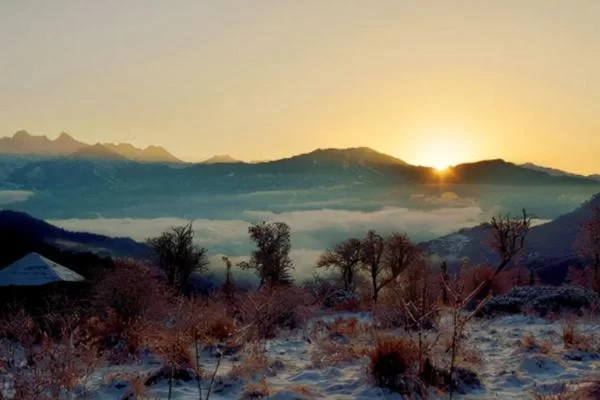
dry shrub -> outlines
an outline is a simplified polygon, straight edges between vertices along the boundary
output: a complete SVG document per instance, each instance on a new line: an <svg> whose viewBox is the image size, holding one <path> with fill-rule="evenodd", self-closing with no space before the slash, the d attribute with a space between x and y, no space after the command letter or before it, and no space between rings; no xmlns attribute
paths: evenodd
<svg viewBox="0 0 600 400"><path fill-rule="evenodd" d="M94 305L96 309L97 317L92 317L88 322L90 333L100 339L101 348L113 350L112 359L116 362L124 361L130 355L135 355L145 341L145 332L149 326L158 321L164 321L171 309L172 293L163 282L158 271L150 267L129 260L117 260L114 269L103 275L96 284L93 291Z"/></svg>
<svg viewBox="0 0 600 400"><path fill-rule="evenodd" d="M332 322L326 325L326 328L333 333L340 334L345 336L351 338L355 337L361 334L367 333L371 327L368 325L359 323L356 318L352 318L346 319L347 318L338 317Z"/></svg>
<svg viewBox="0 0 600 400"><path fill-rule="evenodd" d="M231 337L235 331L234 322L232 318L226 315L221 314L213 319L208 320L208 324L207 335L211 338L218 341L223 341Z"/></svg>
<svg viewBox="0 0 600 400"><path fill-rule="evenodd" d="M339 312L357 312L361 310L361 304L360 300L356 299L348 299L343 301L337 302L333 305L331 309L334 311Z"/></svg>
<svg viewBox="0 0 600 400"><path fill-rule="evenodd" d="M531 352L531 351L538 352L544 354L549 354L552 349L552 344L547 340L541 342L541 343L537 341L533 334L527 334L522 337L520 341L520 346L524 351Z"/></svg>
<svg viewBox="0 0 600 400"><path fill-rule="evenodd" d="M571 266L568 270L567 276L567 280L570 284L594 291L600 291L600 277L595 271L593 266L587 266L582 268Z"/></svg>
<svg viewBox="0 0 600 400"><path fill-rule="evenodd" d="M258 383L249 383L245 385L244 390L241 397L242 400L259 399L270 396L271 392L264 377L262 377Z"/></svg>
<svg viewBox="0 0 600 400"><path fill-rule="evenodd" d="M342 289L342 285L337 278L328 276L325 277L314 274L311 278L304 281L301 288L308 294L309 304L316 306L322 305L326 299L336 292Z"/></svg>
<svg viewBox="0 0 600 400"><path fill-rule="evenodd" d="M563 322L562 327L562 336L564 348L586 352L594 352L598 350L598 346L596 342L593 337L585 335L577 330L577 325L574 320L568 319Z"/></svg>
<svg viewBox="0 0 600 400"><path fill-rule="evenodd" d="M236 311L240 321L244 326L243 330L246 340L253 339L263 340L276 337L278 330L283 329L294 329L302 327L308 315L306 304L306 293L300 289L289 287L264 287L257 291L235 298Z"/></svg>
<svg viewBox="0 0 600 400"><path fill-rule="evenodd" d="M425 330L430 329L437 325L440 310L439 306L442 300L442 287L441 274L432 272L431 265L422 261L409 266L394 285L390 285L386 291L382 293L381 297L373 310L375 319L380 327L389 328L401 327L411 330Z"/></svg>
<svg viewBox="0 0 600 400"><path fill-rule="evenodd" d="M45 335L40 346L36 346L30 349L30 364L25 366L16 374L15 385L17 399L57 399L64 393L70 392L77 386L82 385L85 393L88 378L92 373L103 361L102 355L98 351L98 349L86 341L82 341L78 335L78 329L69 330L70 325L66 325L60 340L54 340Z"/></svg>
<svg viewBox="0 0 600 400"><path fill-rule="evenodd" d="M330 340L324 339L326 340L318 340L311 356L312 365L317 368L321 368L327 366L336 366L353 362L365 356L367 352L364 348L352 345L348 345L340 344Z"/></svg>
<svg viewBox="0 0 600 400"><path fill-rule="evenodd" d="M257 343L252 343L245 347L241 355L239 362L232 367L229 373L229 377L233 379L243 379L255 377L259 375L263 375L267 370L268 366L268 360L262 347Z"/></svg>
<svg viewBox="0 0 600 400"><path fill-rule="evenodd" d="M464 293L470 293L472 292L481 285L486 282L491 282L490 291L491 295L499 295L507 293L515 286L517 285L519 273L517 269L506 269L494 276L496 269L485 265L478 265L480 266L470 267L462 266L460 278L463 284L463 289Z"/></svg>
<svg viewBox="0 0 600 400"><path fill-rule="evenodd" d="M367 353L370 359L369 372L376 385L397 392L404 394L409 394L414 392L415 387L408 382L414 382L420 370L418 349L412 341L403 338L391 337L377 337L375 348Z"/></svg>
<svg viewBox="0 0 600 400"><path fill-rule="evenodd" d="M585 381L568 385L564 384L561 385L558 390L551 394L534 394L534 400L592 400L600 398L600 381L594 379L590 381Z"/></svg>

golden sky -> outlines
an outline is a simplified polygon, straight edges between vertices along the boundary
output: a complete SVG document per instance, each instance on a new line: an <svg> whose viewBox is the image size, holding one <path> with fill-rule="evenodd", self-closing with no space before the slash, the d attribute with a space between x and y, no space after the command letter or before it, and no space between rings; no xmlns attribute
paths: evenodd
<svg viewBox="0 0 600 400"><path fill-rule="evenodd" d="M529 161L582 173L600 173L600 0L411 1L287 0L269 1L164 1L142 0L90 2L56 0L52 2L22 0L0 4L0 137L21 129L53 136L64 130L85 141L128 141L138 145L161 144L183 159L199 160L221 152L247 160L273 159L323 147L368 146L412 163L437 166L488 158L503 158L517 162Z"/></svg>

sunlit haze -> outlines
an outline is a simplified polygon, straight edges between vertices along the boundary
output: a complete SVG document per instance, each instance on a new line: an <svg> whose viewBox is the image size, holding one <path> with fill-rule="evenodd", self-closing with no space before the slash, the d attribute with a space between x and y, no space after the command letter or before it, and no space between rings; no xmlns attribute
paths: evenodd
<svg viewBox="0 0 600 400"><path fill-rule="evenodd" d="M0 136L12 135L18 128L55 137L63 130L86 142L130 142L138 146L161 145L185 160L200 160L219 153L250 161L279 158L323 147L367 146L412 163L442 169L453 164L489 158L502 158L516 162L531 162L580 173L600 173L600 2L579 0L439 1L256 1L160 1L46 2L22 0L0 4Z"/></svg>

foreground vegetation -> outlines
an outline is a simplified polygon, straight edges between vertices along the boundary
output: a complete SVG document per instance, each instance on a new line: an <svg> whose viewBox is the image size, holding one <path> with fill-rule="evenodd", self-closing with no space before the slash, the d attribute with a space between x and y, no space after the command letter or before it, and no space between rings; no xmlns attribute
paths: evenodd
<svg viewBox="0 0 600 400"><path fill-rule="evenodd" d="M289 226L282 223L263 223L250 226L249 234L256 247L249 260L237 266L257 273L258 285L254 291L237 290L231 274L232 264L224 256L227 272L224 286L205 293L196 292L190 282L193 274L205 271L207 250L194 244L192 225L176 227L149 241L155 255L154 263L146 265L132 260L117 260L94 277L84 295L62 290L45 299L43 305L7 301L1 311L0 337L1 341L0 369L4 378L0 399L40 399L89 398L88 385L91 376L104 368L124 366L119 378L126 381L129 399L143 399L151 386L166 381L170 399L175 382L186 380L196 382L198 399L210 399L225 377L243 385L245 398L266 397L271 394L267 377L278 367L267 357L268 341L294 331L312 346L311 360L315 369L362 360L368 364L368 378L373 386L414 398L453 398L467 387L482 386L476 372L484 359L464 338L469 324L484 314L490 298L507 293L515 286L536 286L535 272L518 265L518 258L525 247L531 220L524 210L522 216L493 218L490 245L500 255L498 266L473 266L465 262L459 270L450 270L446 264L434 265L405 234L395 233L385 237L371 230L362 238L350 238L323 253L316 267L330 272L294 285ZM600 210L582 228L578 249L593 264L588 268L570 271L571 282L598 291L600 263ZM565 348L595 355L600 349L595 337L577 330L577 321L563 317L562 340ZM161 360L161 366L148 375L124 367L151 355ZM526 335L520 340L523 350L549 353L553 346ZM595 304L590 304L584 312L575 308L570 311L595 319ZM223 357L236 354L236 364L224 372ZM364 312L370 318L343 317L345 312ZM310 390L296 387L296 391L311 399ZM214 355L215 362L205 363L207 351ZM333 315L328 321L317 318L324 315ZM558 318L555 312L544 317ZM519 310L531 314L537 310Z"/></svg>

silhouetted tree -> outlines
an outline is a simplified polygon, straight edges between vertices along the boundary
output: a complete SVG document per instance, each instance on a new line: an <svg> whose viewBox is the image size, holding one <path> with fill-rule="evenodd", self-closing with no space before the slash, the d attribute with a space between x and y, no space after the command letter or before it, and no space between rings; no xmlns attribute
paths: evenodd
<svg viewBox="0 0 600 400"><path fill-rule="evenodd" d="M441 287L442 299L443 304L447 304L448 302L448 295L446 282L450 282L450 277L448 271L448 266L446 261L442 261L441 267L442 279L440 283Z"/></svg>
<svg viewBox="0 0 600 400"><path fill-rule="evenodd" d="M279 222L271 223L263 222L259 224L252 224L248 230L250 237L255 244L257 248L253 253L249 262L242 262L238 264L242 269L254 269L260 280L260 288L265 284L272 286L280 284L290 284L293 280L291 273L293 268L293 263L289 257L289 253L291 249L290 233L290 229L287 224Z"/></svg>
<svg viewBox="0 0 600 400"><path fill-rule="evenodd" d="M492 232L492 237L491 246L498 254L501 260L494 273L494 277L498 275L515 257L521 253L524 248L526 238L530 229L531 219L524 208L521 217L510 217L510 215L501 216L492 218L491 222Z"/></svg>
<svg viewBox="0 0 600 400"><path fill-rule="evenodd" d="M369 273L372 285L372 297L375 304L378 299L378 294L382 288L395 281L402 272L409 266L417 260L419 252L415 245L403 234L395 233L385 239L374 231L370 229L362 243L362 255L361 259L363 268Z"/></svg>
<svg viewBox="0 0 600 400"><path fill-rule="evenodd" d="M157 237L148 239L148 244L152 249L159 267L165 272L169 285L173 286L181 294L185 293L188 288L189 281L193 272L204 272L208 266L207 255L207 249L195 245L193 241L194 237L192 222L183 226L172 227Z"/></svg>
<svg viewBox="0 0 600 400"><path fill-rule="evenodd" d="M523 250L525 246L525 241L530 229L531 223L531 218L523 208L521 217L512 217L509 215L502 215L492 218L491 223L492 235L490 245L500 257L500 261L491 276L480 284L473 292L473 300L475 301L490 294L494 280Z"/></svg>
<svg viewBox="0 0 600 400"><path fill-rule="evenodd" d="M226 267L226 274L225 281L223 286L223 290L227 296L229 296L233 293L234 289L233 280L231 270L232 266L231 262L227 256L222 256L222 261L225 263Z"/></svg>
<svg viewBox="0 0 600 400"><path fill-rule="evenodd" d="M317 268L334 268L339 270L341 274L345 290L349 291L354 290L355 276L361 260L361 255L362 245L360 239L352 238L344 241L336 245L333 249L325 251L320 257L317 263Z"/></svg>

